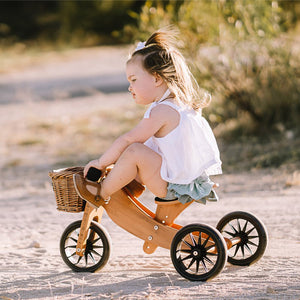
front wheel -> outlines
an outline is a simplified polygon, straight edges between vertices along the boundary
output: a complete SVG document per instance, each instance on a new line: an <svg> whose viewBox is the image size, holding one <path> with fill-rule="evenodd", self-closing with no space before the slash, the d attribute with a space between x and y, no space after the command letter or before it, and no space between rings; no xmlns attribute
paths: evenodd
<svg viewBox="0 0 300 300"><path fill-rule="evenodd" d="M240 238L240 242L231 247L228 252L228 262L234 265L246 266L252 264L261 258L265 251L267 244L268 237L267 235L267 231L263 223L255 216L249 213L241 211L237 211L228 214L223 217L218 223L216 227L221 233L224 237L229 239L234 238Z"/></svg>
<svg viewBox="0 0 300 300"><path fill-rule="evenodd" d="M62 235L60 242L60 252L62 257L64 261L73 271L80 272L94 272L104 267L107 262L109 258L111 246L110 236L102 226L96 222L92 222L89 228L88 233L86 244L86 248L83 256L78 256L76 253L76 247L79 235L81 223L81 220L72 223L66 228Z"/></svg>
<svg viewBox="0 0 300 300"><path fill-rule="evenodd" d="M179 230L173 239L171 246L171 258L174 266L178 273L185 278L192 281L205 281L211 279L221 272L223 269L227 260L227 249L225 241L221 234L212 227L208 225L200 224L192 224L187 226L186 226Z"/></svg>

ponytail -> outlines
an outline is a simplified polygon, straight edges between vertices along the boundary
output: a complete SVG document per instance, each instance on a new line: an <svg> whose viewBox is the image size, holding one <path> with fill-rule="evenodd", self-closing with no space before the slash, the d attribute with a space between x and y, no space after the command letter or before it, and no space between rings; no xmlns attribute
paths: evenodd
<svg viewBox="0 0 300 300"><path fill-rule="evenodd" d="M177 42L178 30L170 29L156 31L151 35L145 43L139 45L133 53L130 59L131 60L137 55L143 56L143 67L151 74L157 74L167 83L168 87L175 97L178 102L188 106L194 110L198 110L209 105L211 99L209 94L205 94L201 97L201 91L196 80L189 69L183 56L176 46Z"/></svg>

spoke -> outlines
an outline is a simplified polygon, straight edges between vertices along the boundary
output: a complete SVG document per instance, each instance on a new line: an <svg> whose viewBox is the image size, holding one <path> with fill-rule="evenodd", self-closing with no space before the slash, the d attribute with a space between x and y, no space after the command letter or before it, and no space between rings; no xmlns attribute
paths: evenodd
<svg viewBox="0 0 300 300"><path fill-rule="evenodd" d="M244 258L245 256L244 249L244 245L241 245L241 251Z"/></svg>
<svg viewBox="0 0 300 300"><path fill-rule="evenodd" d="M238 232L235 228L234 226L229 223L229 225L237 235Z"/></svg>
<svg viewBox="0 0 300 300"><path fill-rule="evenodd" d="M218 254L217 253L213 253L207 252L206 255L214 256L218 256Z"/></svg>
<svg viewBox="0 0 300 300"><path fill-rule="evenodd" d="M88 262L88 254L86 251L84 256L85 258L85 265L87 268Z"/></svg>
<svg viewBox="0 0 300 300"><path fill-rule="evenodd" d="M187 253L191 253L191 250L185 249L180 249L175 251L177 252L175 253L180 252Z"/></svg>
<svg viewBox="0 0 300 300"><path fill-rule="evenodd" d="M204 249L208 252L210 249L211 249L215 247L217 245L213 244Z"/></svg>
<svg viewBox="0 0 300 300"><path fill-rule="evenodd" d="M76 238L70 237L69 238L69 239L73 240L76 244L78 240L74 239Z"/></svg>
<svg viewBox="0 0 300 300"><path fill-rule="evenodd" d="M92 260L95 265L96 263L95 259L91 252L90 251L88 254L89 256Z"/></svg>
<svg viewBox="0 0 300 300"><path fill-rule="evenodd" d="M242 231L245 232L248 224L248 220L246 220L246 222L244 226Z"/></svg>
<svg viewBox="0 0 300 300"><path fill-rule="evenodd" d="M189 259L193 257L192 255L189 255L184 258L179 260L182 262L185 260Z"/></svg>
<svg viewBox="0 0 300 300"><path fill-rule="evenodd" d="M100 240L102 239L100 237L98 238L93 241L90 242L93 244L94 244Z"/></svg>
<svg viewBox="0 0 300 300"><path fill-rule="evenodd" d="M69 258L74 256L75 254L76 256L76 250L74 253L66 257L69 259Z"/></svg>
<svg viewBox="0 0 300 300"><path fill-rule="evenodd" d="M203 257L206 261L213 265L214 265L214 262L209 259L210 258L204 257Z"/></svg>
<svg viewBox="0 0 300 300"><path fill-rule="evenodd" d="M91 252L101 257L102 257L102 255L94 250L91 250Z"/></svg>
<svg viewBox="0 0 300 300"><path fill-rule="evenodd" d="M202 246L205 247L207 243L210 238L210 236L208 236L206 240L204 242Z"/></svg>
<svg viewBox="0 0 300 300"><path fill-rule="evenodd" d="M195 258L193 258L190 263L188 267L185 269L189 269L194 263L196 261Z"/></svg>
<svg viewBox="0 0 300 300"><path fill-rule="evenodd" d="M105 247L101 246L93 245L93 248L99 249L103 249Z"/></svg>
<svg viewBox="0 0 300 300"><path fill-rule="evenodd" d="M182 242L188 246L188 247L192 248L192 245L187 242L183 239L182 238Z"/></svg>
<svg viewBox="0 0 300 300"><path fill-rule="evenodd" d="M252 251L247 244L245 244L245 247L252 256L253 253Z"/></svg>
<svg viewBox="0 0 300 300"><path fill-rule="evenodd" d="M237 244L236 247L235 252L233 256L234 257L235 257L240 247L241 246Z"/></svg>
<svg viewBox="0 0 300 300"><path fill-rule="evenodd" d="M252 232L255 228L254 226L253 228L252 228L246 232L247 235Z"/></svg>
<svg viewBox="0 0 300 300"><path fill-rule="evenodd" d="M75 264L75 265L79 263L81 260L83 256L79 256L78 260Z"/></svg>
<svg viewBox="0 0 300 300"><path fill-rule="evenodd" d="M203 232L199 231L198 241L197 245L200 246L202 241L202 233Z"/></svg>
<svg viewBox="0 0 300 300"><path fill-rule="evenodd" d="M64 247L64 249L73 248L73 249L77 247L78 246L74 245L72 246L68 246Z"/></svg>
<svg viewBox="0 0 300 300"><path fill-rule="evenodd" d="M248 241L248 244L253 245L253 246L258 247L258 245L250 241Z"/></svg>
<svg viewBox="0 0 300 300"><path fill-rule="evenodd" d="M238 231L241 232L241 226L239 220L240 219L237 219Z"/></svg>
<svg viewBox="0 0 300 300"><path fill-rule="evenodd" d="M204 268L207 273L208 271L207 267L203 259L201 261L202 265Z"/></svg>
<svg viewBox="0 0 300 300"><path fill-rule="evenodd" d="M237 234L227 231L223 231L233 237Z"/></svg>
<svg viewBox="0 0 300 300"><path fill-rule="evenodd" d="M251 239L259 238L259 236L248 236L248 240Z"/></svg>
<svg viewBox="0 0 300 300"><path fill-rule="evenodd" d="M192 233L190 233L190 237L192 241L194 247L195 245L196 247L196 242L194 237Z"/></svg>
<svg viewBox="0 0 300 300"><path fill-rule="evenodd" d="M199 261L197 258L196 263L196 273L198 273L199 269Z"/></svg>

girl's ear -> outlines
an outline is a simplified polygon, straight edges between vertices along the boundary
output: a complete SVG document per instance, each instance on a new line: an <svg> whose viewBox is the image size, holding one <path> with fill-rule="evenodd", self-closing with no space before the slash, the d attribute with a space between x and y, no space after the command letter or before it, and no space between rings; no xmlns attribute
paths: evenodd
<svg viewBox="0 0 300 300"><path fill-rule="evenodd" d="M154 75L155 79L155 82L156 86L159 86L164 83L164 80L162 78L159 74L155 73Z"/></svg>

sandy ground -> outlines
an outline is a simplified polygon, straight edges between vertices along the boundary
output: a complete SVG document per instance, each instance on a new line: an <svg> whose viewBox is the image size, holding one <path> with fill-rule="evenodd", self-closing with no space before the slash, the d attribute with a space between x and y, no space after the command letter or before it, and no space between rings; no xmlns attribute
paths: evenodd
<svg viewBox="0 0 300 300"><path fill-rule="evenodd" d="M108 264L98 273L74 273L63 262L59 252L59 242L62 232L71 222L81 219L82 214L71 214L57 211L50 180L46 174L53 168L69 166L65 158L73 154L62 152L63 148L80 149L76 131L55 128L58 123L67 125L79 116L90 117L97 111L123 111L130 113L133 105L127 92L123 66L126 59L127 49L106 48L71 51L42 64L34 65L18 71L0 75L0 148L0 190L0 225L2 229L0 235L0 299L280 299L300 299L300 188L297 184L287 187L285 182L292 180L292 173L288 169L272 170L255 170L234 174L224 174L217 179L221 186L219 190L220 202L205 206L195 203L179 216L177 223L184 225L199 222L215 226L221 217L230 211L243 210L255 214L265 223L269 234L269 244L262 259L250 267L238 267L227 264L223 272L209 282L190 282L182 278L173 267L168 249L159 249L152 255L145 254L142 249L143 242L118 227L105 215L102 222L112 237L113 248ZM154 210L153 196L146 191L142 197L143 203ZM71 161L86 161L89 156L79 155Z"/></svg>

